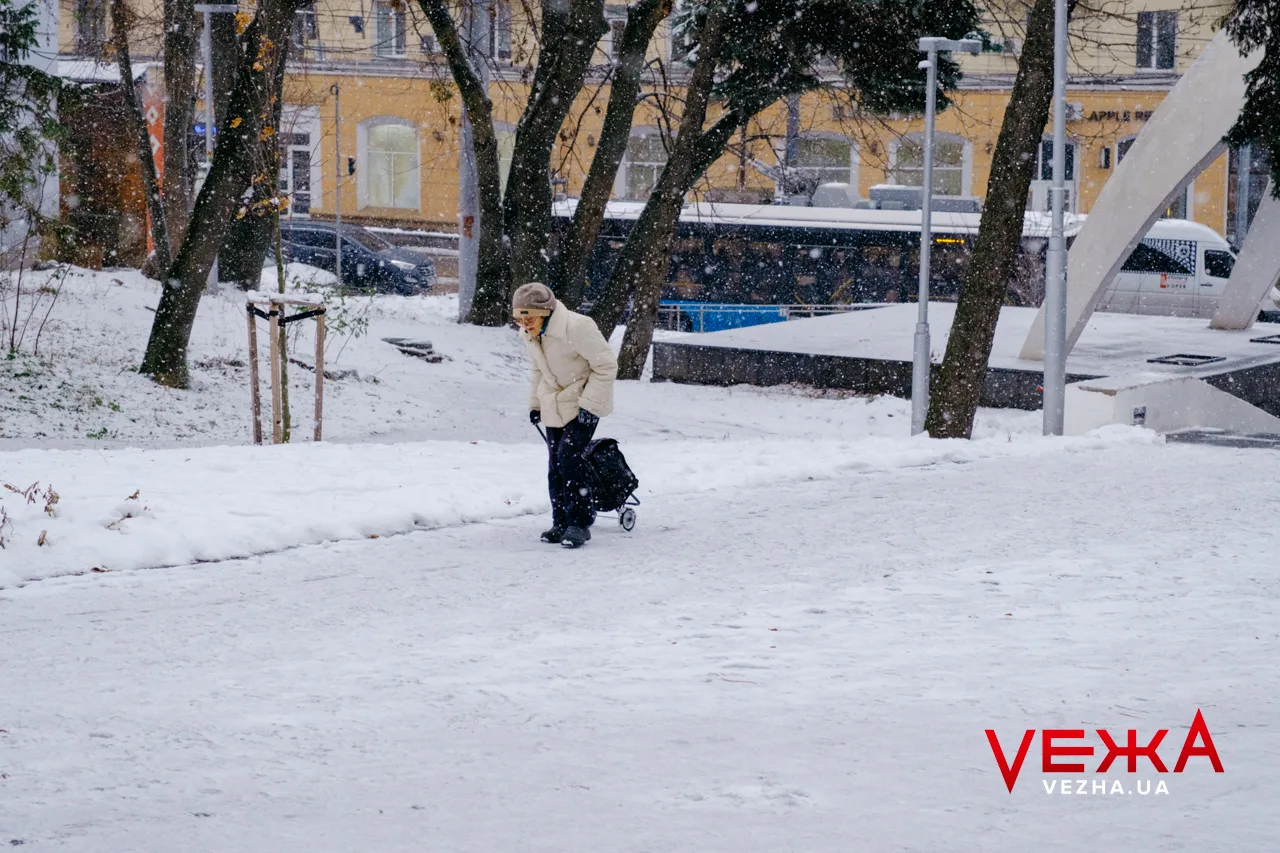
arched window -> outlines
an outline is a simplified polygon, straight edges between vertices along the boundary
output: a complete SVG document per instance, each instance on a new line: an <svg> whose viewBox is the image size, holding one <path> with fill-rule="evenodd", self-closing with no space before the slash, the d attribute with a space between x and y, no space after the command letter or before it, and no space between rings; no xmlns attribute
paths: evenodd
<svg viewBox="0 0 1280 853"><path fill-rule="evenodd" d="M856 186L856 150L847 138L839 135L812 133L797 139L796 160L794 165L815 187L828 183L847 183Z"/></svg>
<svg viewBox="0 0 1280 853"><path fill-rule="evenodd" d="M357 154L361 167L358 171L358 187L361 207L417 209L419 205L421 177L417 124L397 117L381 116L359 123L357 137Z"/></svg>
<svg viewBox="0 0 1280 853"><path fill-rule="evenodd" d="M648 200L667 162L667 148L665 141L656 128L633 128L623 166L619 171L619 180L615 186L615 194L622 198L633 200Z"/></svg>
<svg viewBox="0 0 1280 853"><path fill-rule="evenodd" d="M957 135L946 133L935 133L933 151L933 194L938 195L966 195L970 193L972 167L972 146L967 140ZM923 186L924 155L923 134L913 133L903 138L893 151L892 183L905 186Z"/></svg>

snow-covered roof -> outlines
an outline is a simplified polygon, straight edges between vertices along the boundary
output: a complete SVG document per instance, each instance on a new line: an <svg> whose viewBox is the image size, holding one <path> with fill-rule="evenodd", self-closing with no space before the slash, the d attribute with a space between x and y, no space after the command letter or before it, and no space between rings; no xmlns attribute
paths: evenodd
<svg viewBox="0 0 1280 853"><path fill-rule="evenodd" d="M758 204L712 203L686 203L681 213L681 222L723 225L750 225L764 227L824 228L843 230L920 231L922 214L918 209L902 211ZM1176 219L1159 219L1147 233L1146 238L1189 240L1227 245L1225 239L1211 228L1195 221ZM932 228L935 233L977 235L982 214L933 212ZM1023 236L1048 239L1051 229L1051 216L1046 212L1027 212L1024 216ZM617 220L637 220L646 203L638 201L610 201L606 209L605 218ZM1067 238L1077 236L1087 219L1087 214L1068 214L1064 215L1064 233ZM554 215L571 218L578 200L573 198L555 202Z"/></svg>
<svg viewBox="0 0 1280 853"><path fill-rule="evenodd" d="M922 212L918 210L871 210L760 204L704 203L687 203L681 211L681 222L727 225L751 225L765 227L800 227L845 230L916 231L921 229ZM935 233L976 235L982 217L979 213L933 212L932 228ZM605 216L609 219L636 220L644 207L644 202L617 201L608 203ZM1049 237L1050 215L1042 213L1026 213L1024 223L1024 236ZM1083 224L1084 216L1067 213L1064 223L1065 236L1076 236ZM576 198L555 203L554 215L565 217L571 216L577 204Z"/></svg>
<svg viewBox="0 0 1280 853"><path fill-rule="evenodd" d="M109 63L91 59L80 58L60 59L57 64L57 75L64 79L82 83L118 83L120 79L118 66L114 63ZM132 70L135 82L143 77L154 63L146 62L132 64Z"/></svg>

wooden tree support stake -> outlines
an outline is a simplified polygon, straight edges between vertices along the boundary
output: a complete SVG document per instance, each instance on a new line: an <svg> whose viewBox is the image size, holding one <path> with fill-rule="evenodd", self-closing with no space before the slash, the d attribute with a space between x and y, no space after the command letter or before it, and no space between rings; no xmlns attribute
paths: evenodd
<svg viewBox="0 0 1280 853"><path fill-rule="evenodd" d="M322 313L316 319L316 339L315 370L316 384L314 441L322 441L323 398L324 384L324 351L326 335L326 315Z"/></svg>
<svg viewBox="0 0 1280 853"><path fill-rule="evenodd" d="M311 318L316 319L316 376L314 441L320 441L322 436L324 365L324 351L327 327L325 307L317 299L304 296L291 296L286 294L249 292L247 306L249 353L250 393L253 421L253 439L255 444L262 444L261 396L259 386L258 346L256 321L259 317L269 320L269 369L271 386L272 432L273 443L281 443L283 439L283 364L287 354L281 344L281 329L290 323ZM285 313L289 304L310 308L288 318Z"/></svg>
<svg viewBox="0 0 1280 853"><path fill-rule="evenodd" d="M280 309L273 305L269 312L269 350L273 444L281 443L283 435L282 423L283 415L282 409L279 334L279 325Z"/></svg>
<svg viewBox="0 0 1280 853"><path fill-rule="evenodd" d="M247 307L249 353L248 354L250 390L252 416L253 444L262 445L261 401L260 396L257 332L255 310L254 306L251 302Z"/></svg>

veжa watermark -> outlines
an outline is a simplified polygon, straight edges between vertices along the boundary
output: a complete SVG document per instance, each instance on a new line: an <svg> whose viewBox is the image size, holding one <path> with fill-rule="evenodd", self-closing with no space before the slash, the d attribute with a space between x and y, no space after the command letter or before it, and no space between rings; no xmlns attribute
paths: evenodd
<svg viewBox="0 0 1280 853"><path fill-rule="evenodd" d="M1169 773L1168 768L1157 751L1169 730L1160 728L1146 745L1139 745L1136 729L1129 729L1123 745L1117 743L1106 729L1096 729L1096 733L1108 751L1094 772L1106 774L1118 757L1126 759L1126 773L1137 773L1139 758L1145 758L1158 773ZM1086 734L1084 729L1046 729L1041 731L1041 770L1045 773L1083 773L1087 770L1084 763L1058 762L1059 758L1093 756L1097 749L1090 745L1067 745L1068 741L1083 740ZM1112 779L1110 785L1104 780L1076 780L1044 780L1046 793L1067 795L1084 794L1168 794L1166 784L1160 780L1153 790L1150 780L1138 780L1136 789L1125 786L1119 779ZM1225 772L1201 711L1197 710L1173 770L1174 774L1183 772L1189 760L1195 757L1207 757L1215 772ZM1025 730L1014 760L1010 763L995 731L988 728L985 733L1007 788L1012 792L1037 731L1033 729Z"/></svg>

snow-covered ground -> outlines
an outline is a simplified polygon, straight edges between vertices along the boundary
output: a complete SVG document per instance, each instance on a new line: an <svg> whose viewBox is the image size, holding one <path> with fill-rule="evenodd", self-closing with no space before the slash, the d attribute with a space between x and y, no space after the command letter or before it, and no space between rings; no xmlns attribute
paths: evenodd
<svg viewBox="0 0 1280 853"><path fill-rule="evenodd" d="M192 391L163 389L138 374L160 286L129 270L98 273L74 269L64 277L58 272L28 273L23 287L34 290L49 282L65 281L41 341L39 358L26 354L0 364L0 449L26 447L189 446L249 443L251 436L244 295L230 292L202 300L191 345ZM358 377L325 382L325 439L340 442L484 439L511 442L538 441L525 419L528 364L515 330L489 330L456 324L457 298L453 296L352 298L333 308L330 321L367 322L367 332L359 338L329 333L326 369L358 371ZM630 382L613 423L620 439L821 437L842 439L901 435L907 404L899 399L814 399L812 394L791 390L709 389ZM983 412L977 433L984 436L1037 432L1040 418L1032 413ZM310 439L313 373L294 365L290 369L291 397L298 412L297 440ZM403 354L382 339L388 336L430 340L447 361L435 365ZM310 322L299 323L291 354L310 364L315 347ZM317 277L309 267L291 267L289 282ZM266 335L260 331L261 363L266 364Z"/></svg>
<svg viewBox="0 0 1280 853"><path fill-rule="evenodd" d="M377 536L550 512L544 469L546 452L540 445L433 441L397 444L306 444L296 446L94 451L16 451L3 454L3 481L28 492L29 498L10 492L0 501L9 518L0 555L0 586L73 573L138 569L249 556L298 545ZM645 502L701 491L729 501L738 490L780 482L845 477L854 473L1011 457L1032 460L1047 453L1084 453L1157 440L1150 432L1121 428L1058 443L1026 438L969 442L868 438L858 441L741 439L715 442L683 439L629 444L624 452L642 480L639 496ZM58 498L51 506L49 488Z"/></svg>
<svg viewBox="0 0 1280 853"><path fill-rule="evenodd" d="M249 448L243 305L232 296L206 299L193 343L194 390L160 390L128 369L141 358L155 285L117 273L76 278L35 356L5 363L0 375L0 481L31 493L0 492L9 520L0 557L0 844L67 851L783 851L1274 850L1280 819L1274 805L1280 648L1280 548L1270 520L1280 453L1168 444L1148 431L1120 427L1074 440L1041 438L1035 413L984 412L973 443L907 438L906 401L624 382L604 432L619 438L641 480L639 526L628 535L604 517L584 551L544 546L543 450L524 416L524 356L513 332L456 326L449 298L373 300L368 336L334 344L329 366L361 373L329 384L325 443ZM1094 730L1148 739L1169 728L1158 754L1172 771L1197 709L1202 710L1225 772L1194 756L1182 772L1094 770L1106 752ZM1083 775L1044 772L1038 735L1010 794L983 731L991 727L1012 756L1025 729L1083 728L1096 752ZM381 337L428 337L450 360L435 366L398 354ZM1045 782L1119 781L1126 794L1046 795ZM310 376L295 370L295 399L305 399Z"/></svg>
<svg viewBox="0 0 1280 853"><path fill-rule="evenodd" d="M40 849L87 851L758 851L1270 851L1280 833L1280 813L1274 808L1280 608L1276 538L1261 514L1278 469L1269 453L1148 444L868 473L652 500L630 536L604 526L581 553L537 543L542 519L522 518L182 568L68 577L1 591L0 836ZM1159 753L1171 770L1197 708L1203 710L1225 773L1194 757L1182 774L1123 773L1123 759L1106 776L1042 774L1037 740L1012 794L1006 790L982 731L994 727L1012 752L1024 728L1078 728L1110 731L1172 729ZM1046 795L1042 779L1165 780L1168 795Z"/></svg>

